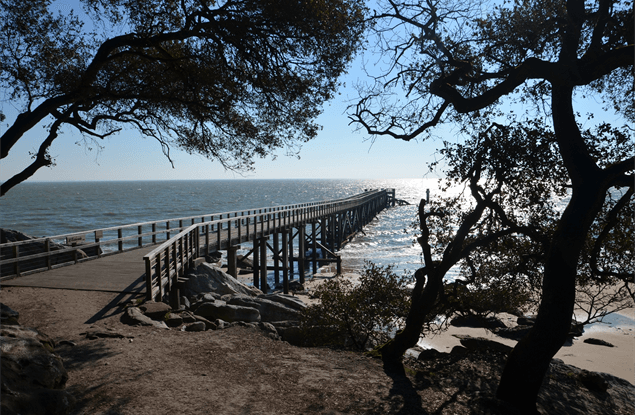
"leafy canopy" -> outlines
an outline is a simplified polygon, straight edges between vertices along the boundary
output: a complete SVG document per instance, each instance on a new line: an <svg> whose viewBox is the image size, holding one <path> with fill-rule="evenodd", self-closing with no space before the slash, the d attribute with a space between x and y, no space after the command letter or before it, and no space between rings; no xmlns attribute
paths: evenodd
<svg viewBox="0 0 635 415"><path fill-rule="evenodd" d="M363 27L363 6L360 0L273 0L263 1L83 0L85 16L81 18L71 10L55 8L49 0L18 1L6 0L0 4L0 37L1 51L0 82L8 100L21 111L1 137L1 158L7 157L13 146L30 130L45 123L42 142L33 164L3 185L2 193L29 177L39 168L54 163L47 151L63 125L70 125L90 140L98 140L129 126L157 140L168 157L170 145L220 161L228 169L249 169L254 157L263 157L278 148L286 148L292 153L297 152L297 145L316 136L319 127L313 122L324 102L333 96L339 75L343 73L356 50Z"/></svg>

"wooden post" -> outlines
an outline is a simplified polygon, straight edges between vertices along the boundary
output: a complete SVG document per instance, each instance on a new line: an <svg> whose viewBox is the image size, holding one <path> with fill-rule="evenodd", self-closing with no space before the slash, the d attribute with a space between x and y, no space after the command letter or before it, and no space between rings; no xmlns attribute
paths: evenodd
<svg viewBox="0 0 635 415"><path fill-rule="evenodd" d="M19 247L18 245L14 245L13 248L14 257L16 260L14 267L15 273L15 275L19 276L20 274L19 255Z"/></svg>
<svg viewBox="0 0 635 415"><path fill-rule="evenodd" d="M305 242L305 232L306 234L305 224L301 224L299 228L299 251L298 264L299 280L300 284L304 284L305 276L305 261L306 257Z"/></svg>
<svg viewBox="0 0 635 415"><path fill-rule="evenodd" d="M288 246L289 250L288 252L289 260L288 264L289 266L289 274L290 280L294 280L294 263L293 265L294 257L293 241L294 237L293 232L293 227L291 227L290 230Z"/></svg>
<svg viewBox="0 0 635 415"><path fill-rule="evenodd" d="M50 253L50 239L46 239L45 242L45 250L47 253L46 261L47 263L47 269L50 270L52 269L52 265ZM98 248L99 251L99 245L97 248Z"/></svg>
<svg viewBox="0 0 635 415"><path fill-rule="evenodd" d="M123 241L120 239L123 237L122 234L122 228L119 228L118 231L118 240L119 238L118 245L118 249L119 251L123 251Z"/></svg>
<svg viewBox="0 0 635 415"><path fill-rule="evenodd" d="M170 223L168 220L166 223L166 231L167 229L166 236L166 240L169 240L170 238L170 233L169 231L170 227Z"/></svg>
<svg viewBox="0 0 635 415"><path fill-rule="evenodd" d="M289 274L288 269L289 271L288 241L288 233L287 229L282 229L282 253L283 275L283 290L284 294L288 294L289 290Z"/></svg>
<svg viewBox="0 0 635 415"><path fill-rule="evenodd" d="M165 272L166 278L171 278L171 271L170 254L171 248L169 245L165 251ZM174 256L173 257L174 261L175 259L175 268L176 266L176 260ZM177 274L175 271L175 278Z"/></svg>
<svg viewBox="0 0 635 415"><path fill-rule="evenodd" d="M145 270L146 288L146 299L147 301L151 301L153 300L152 295L152 271L150 258L145 261L145 266L146 272Z"/></svg>
<svg viewBox="0 0 635 415"><path fill-rule="evenodd" d="M228 270L228 274L234 277L235 278L237 278L238 274L237 267L237 254L236 256L237 250L241 247L239 246L231 246L227 248L227 258Z"/></svg>
<svg viewBox="0 0 635 415"><path fill-rule="evenodd" d="M320 235L321 243L323 246L327 246L327 239L326 235L327 223L327 217L325 216L321 218L320 225ZM322 253L321 258L325 259L327 255L324 249L322 249Z"/></svg>
<svg viewBox="0 0 635 415"><path fill-rule="evenodd" d="M152 243L155 244L156 244L156 223L152 223Z"/></svg>
<svg viewBox="0 0 635 415"><path fill-rule="evenodd" d="M280 283L279 278L279 255L280 251L279 246L279 236L278 232L274 232L273 235L273 242L274 254L273 258L274 262L274 270L275 286L278 287ZM275 222L275 218L274 216L274 220Z"/></svg>
<svg viewBox="0 0 635 415"><path fill-rule="evenodd" d="M255 288L259 288L259 250L260 252L259 246L259 242L258 238L254 235L253 244L253 284Z"/></svg>
<svg viewBox="0 0 635 415"><path fill-rule="evenodd" d="M312 221L311 225L312 241L312 272L314 276L317 272L317 245L316 222Z"/></svg>
<svg viewBox="0 0 635 415"><path fill-rule="evenodd" d="M161 252L159 252L156 257L155 272L159 288L159 301L161 300L162 294L162 281L161 258ZM151 267L149 269L150 262L149 260L146 268L146 272L150 272L150 280L146 279L146 289L148 289L148 284L150 284L149 289L152 290L151 286L152 282ZM169 278L169 269L166 277Z"/></svg>
<svg viewBox="0 0 635 415"><path fill-rule="evenodd" d="M138 245L139 247L143 246L142 239L142 237L140 236L138 238ZM140 224L138 227L138 235L140 235L142 234L142 227Z"/></svg>
<svg viewBox="0 0 635 415"><path fill-rule="evenodd" d="M332 252L336 252L335 241L335 215L330 215L328 223L329 230L328 241L328 245L327 245Z"/></svg>
<svg viewBox="0 0 635 415"><path fill-rule="evenodd" d="M210 251L209 242L210 244L209 234L210 228L209 230L210 226L211 225L207 224L205 226L205 242L206 246L205 253L207 255L209 255Z"/></svg>
<svg viewBox="0 0 635 415"><path fill-rule="evenodd" d="M267 278L267 258L266 254L267 246L267 238L262 238L260 242L260 288L262 292L266 294L268 289Z"/></svg>

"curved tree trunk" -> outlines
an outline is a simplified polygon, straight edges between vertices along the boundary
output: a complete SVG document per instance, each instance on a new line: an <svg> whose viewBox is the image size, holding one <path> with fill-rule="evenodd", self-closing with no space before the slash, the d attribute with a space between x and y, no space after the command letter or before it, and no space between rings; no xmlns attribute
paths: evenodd
<svg viewBox="0 0 635 415"><path fill-rule="evenodd" d="M536 399L551 360L567 339L573 314L575 297L575 286L578 258L589 227L597 211L595 200L602 200L604 192L595 191L574 195L563 215L552 240L552 244L547 256L543 281L543 292L536 322L529 334L518 343L509 357L500 381L497 397L529 412L535 411Z"/></svg>
<svg viewBox="0 0 635 415"><path fill-rule="evenodd" d="M560 219L546 256L543 280L543 291L536 322L531 331L516 346L509 357L500 381L497 397L531 413L536 411L536 402L538 393L552 358L563 345L568 335L574 309L576 280L578 259L590 226L601 208L608 187L606 174L595 163L590 156L576 123L572 106L572 87L568 86L563 87L553 86L552 106L555 132L563 159L572 182L573 190L570 201Z"/></svg>
<svg viewBox="0 0 635 415"><path fill-rule="evenodd" d="M425 284L425 277L423 274L425 268L421 268L415 273L416 281L412 296L412 302L404 329L398 332L393 339L383 345L377 350L381 355L383 361L387 363L396 362L401 359L405 352L416 345L420 337L424 324L427 320L427 317L435 306L439 295L443 287L442 279L445 273L433 272L429 275L427 284Z"/></svg>

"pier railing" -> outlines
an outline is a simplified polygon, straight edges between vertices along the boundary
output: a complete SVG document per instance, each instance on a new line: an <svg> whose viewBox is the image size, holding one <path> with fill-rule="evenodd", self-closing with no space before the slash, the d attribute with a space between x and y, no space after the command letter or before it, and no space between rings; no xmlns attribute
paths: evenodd
<svg viewBox="0 0 635 415"><path fill-rule="evenodd" d="M146 271L146 291L148 299L160 301L167 294L178 295L173 288L179 277L186 273L198 256L208 253L212 247L216 250L229 248L243 242L255 240L293 228L298 228L322 218L340 213L353 211L371 203L378 207L374 213L386 207L389 201L389 193L385 190L373 190L351 197L338 200L305 204L266 210L257 213L241 212L211 221L192 224L144 256Z"/></svg>
<svg viewBox="0 0 635 415"><path fill-rule="evenodd" d="M6 280L20 276L52 269L159 243L164 238L165 244L171 242L175 233L179 234L197 224L201 227L199 234L205 236L207 249L215 245L216 250L225 248L223 234L229 235L236 229L238 241L272 226L280 226L280 220L310 220L309 216L330 209L342 208L359 202L359 197L370 197L370 191L358 196L326 202L313 202L280 206L166 219L115 226L5 243L0 244L0 280ZM279 225L272 225L276 219Z"/></svg>

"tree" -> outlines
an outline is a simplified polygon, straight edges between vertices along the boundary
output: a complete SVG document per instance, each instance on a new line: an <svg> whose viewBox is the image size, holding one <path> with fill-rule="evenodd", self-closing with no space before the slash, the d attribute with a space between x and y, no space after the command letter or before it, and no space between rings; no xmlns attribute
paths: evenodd
<svg viewBox="0 0 635 415"><path fill-rule="evenodd" d="M564 169L570 194L567 205L558 216L544 245L541 299L536 323L528 335L517 344L509 358L500 382L497 397L530 411L535 410L536 397L551 359L563 344L569 331L576 295L576 277L587 237L603 208L608 194L617 191L632 196L634 160L630 125L614 127L605 124L583 131L579 114L574 109L574 100L588 95L602 99L605 106L619 114L628 122L634 122L633 97L634 30L632 1L582 0L519 1L505 2L489 9L482 3L427 0L419 3L389 1L373 18L378 45L388 63L387 71L376 78L375 84L361 91L362 97L350 117L371 136L387 136L408 141L429 138L437 126L452 123L460 133L479 128L481 120L526 123L533 120L551 134L559 157L557 165ZM467 171L468 182L475 201L472 209L462 214L462 223L444 252L442 262L436 262L426 252L430 236L426 221L440 212L420 210L425 267L416 273L418 299L413 297L413 309L426 310L425 302L436 298L440 281L438 273L444 273L446 265L465 254L470 229L476 225L488 206L497 209L493 203L502 192L502 185L487 191L478 185L483 168L482 159L477 158ZM531 227L514 230L515 222L510 222L506 229L491 234L497 238L513 234L530 235ZM609 157L601 150L618 144L623 140L630 144L628 152ZM527 110L521 118L514 118L511 108ZM494 135L490 139L500 142L509 134ZM504 221L507 216L500 212L499 220ZM418 334L405 342L417 341ZM410 314L412 322L421 318Z"/></svg>
<svg viewBox="0 0 635 415"><path fill-rule="evenodd" d="M263 157L277 148L286 148L293 154L298 144L316 136L319 127L314 122L323 102L333 97L339 75L343 73L358 47L364 26L362 0L311 1L281 0L260 1L156 0L82 0L87 17L81 19L73 12L54 14L50 0L19 1L1 0L0 5L0 42L1 46L0 83L10 103L21 110L0 138L0 158L6 158L15 144L28 132L42 125L45 132L32 164L2 184L1 194L30 177L39 169L55 163L47 150L66 125L81 133L85 140L96 142L127 127L135 128L144 135L156 139L169 159L169 147L175 146L220 162L228 169L249 169L255 156Z"/></svg>

